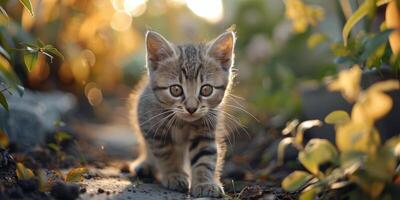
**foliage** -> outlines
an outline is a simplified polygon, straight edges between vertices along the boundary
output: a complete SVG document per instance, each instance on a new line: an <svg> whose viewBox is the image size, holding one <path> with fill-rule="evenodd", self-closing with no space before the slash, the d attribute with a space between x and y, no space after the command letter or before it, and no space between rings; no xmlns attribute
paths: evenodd
<svg viewBox="0 0 400 200"><path fill-rule="evenodd" d="M23 54L23 60L28 71L29 72L36 66L39 56L42 55L49 57L52 63L54 56L58 57L63 58L63 55L53 46L48 44L44 44L41 40L37 40L36 44L20 43L24 48L13 48L13 34L9 27L11 24L19 26L9 16L4 8L9 1L4 1L0 6L1 13L0 22L1 35L0 46L0 79L2 88L0 92L0 103L4 109L8 111L8 104L5 96L5 92L12 94L11 90L16 90L21 96L23 93L23 88L21 82L13 69L13 65L18 62L18 56L14 55L21 51ZM30 0L20 0L20 2L29 12L33 17L34 13L32 5Z"/></svg>
<svg viewBox="0 0 400 200"><path fill-rule="evenodd" d="M329 41L332 53L336 56L335 63L344 66L350 66L357 64L363 68L379 68L382 66L390 66L395 69L399 69L400 65L398 53L400 48L400 20L399 22L400 14L396 0L364 0L361 4L353 13L351 3L345 1L341 1L341 5L344 13L349 12L348 18L344 23L342 34L342 41L337 42L326 34L315 29L315 33L310 36L308 40L308 46L314 49L317 45ZM307 12L303 11L307 8L311 9L312 6L306 5L300 0L294 1L286 1L286 13L296 13L296 15L292 14L287 14L288 18L292 20L293 25L298 32L304 32L308 26L305 22L307 17ZM377 9L386 5L385 20L381 23L377 17ZM362 29L357 32L353 31L353 36L351 36L352 31L355 26L364 20L368 20ZM374 19L380 23L380 27L372 27ZM312 24L314 28L319 19L315 19ZM339 16L342 14L338 12ZM297 28L298 25L301 29Z"/></svg>
<svg viewBox="0 0 400 200"><path fill-rule="evenodd" d="M4 131L0 129L0 147L1 149L5 149L7 148L9 144L9 140L8 137Z"/></svg>
<svg viewBox="0 0 400 200"><path fill-rule="evenodd" d="M318 6L312 5L308 5L304 4L301 0L285 0L286 8L286 16L293 21L293 27L295 31L300 33L305 32L307 28L309 25L314 26L316 26L318 22L322 20L324 16L324 13L322 8Z"/></svg>
<svg viewBox="0 0 400 200"><path fill-rule="evenodd" d="M75 168L69 171L67 175L65 177L65 181L68 182L81 182L83 179L83 175L87 173L88 173L88 169L83 167L77 167L79 168Z"/></svg>
<svg viewBox="0 0 400 200"><path fill-rule="evenodd" d="M291 133L291 137L284 138L279 145L278 156L281 165L285 146L292 143L299 151L298 159L307 171L295 171L283 180L282 187L288 191L301 191L300 199L312 199L330 189L339 189L351 185L355 185L372 198L381 196L385 188L390 184L394 184L393 181L398 174L398 166L400 155L398 150L400 146L400 137L394 137L382 144L379 133L374 124L391 110L393 101L385 92L392 90L400 89L400 82L396 80L390 80L376 83L365 90L360 89L360 69L357 65L350 69L340 72L339 78L329 83L329 89L333 91L340 91L348 101L355 103L350 115L344 111L339 110L331 112L325 119L325 123L334 125L336 132L336 147L327 140L323 139L312 139L303 147L303 136L305 128L310 128L316 125L320 125L319 121L304 121L299 126L297 121L289 122L283 134ZM359 191L354 190L348 195L353 195ZM324 165L328 168L320 168Z"/></svg>
<svg viewBox="0 0 400 200"><path fill-rule="evenodd" d="M54 136L55 143L49 143L48 142L47 147L56 153L57 160L58 162L64 160L66 156L65 152L62 149L62 144L64 141L68 141L72 139L72 136L69 134L65 132L60 130L60 128L63 124L65 122L59 121L58 120L55 124L56 132Z"/></svg>
<svg viewBox="0 0 400 200"><path fill-rule="evenodd" d="M32 170L26 167L25 166L23 163L17 163L16 166L17 167L16 171L18 179L23 180L25 180L30 179L34 177L34 174Z"/></svg>

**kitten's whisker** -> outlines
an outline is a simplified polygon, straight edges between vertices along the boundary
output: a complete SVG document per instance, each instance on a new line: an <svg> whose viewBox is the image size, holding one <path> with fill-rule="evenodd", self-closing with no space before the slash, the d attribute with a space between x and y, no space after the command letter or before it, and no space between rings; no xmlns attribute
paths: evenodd
<svg viewBox="0 0 400 200"><path fill-rule="evenodd" d="M172 113L168 115L157 122L153 125L152 126L149 130L150 133L156 125L159 124L157 127L157 130L156 128L155 132L153 136L153 140L157 135L158 133L158 129L163 125L165 121L173 115L175 114L173 113Z"/></svg>
<svg viewBox="0 0 400 200"><path fill-rule="evenodd" d="M169 135L170 128L171 130L173 124L174 124L176 117L175 113L173 113L172 117L170 117L166 125L166 129L164 129L164 131L162 133L162 138L165 140L167 136L168 133Z"/></svg>
<svg viewBox="0 0 400 200"><path fill-rule="evenodd" d="M239 99L245 101L245 98L235 95L231 93L228 95L231 96L231 97Z"/></svg>
<svg viewBox="0 0 400 200"><path fill-rule="evenodd" d="M145 115L152 112L164 110L168 110L170 109L161 108L159 109L150 110L140 115Z"/></svg>
<svg viewBox="0 0 400 200"><path fill-rule="evenodd" d="M226 115L223 115L228 118L226 119L228 119L235 123L246 133L249 138L251 138L250 134L248 132L245 128L248 128L245 126L238 120L232 115L227 112L223 110L218 110Z"/></svg>
<svg viewBox="0 0 400 200"><path fill-rule="evenodd" d="M238 109L241 111L242 111L253 118L254 119L259 123L260 122L256 117L246 110L240 107L233 105L229 104L225 104L225 106L226 106Z"/></svg>
<svg viewBox="0 0 400 200"><path fill-rule="evenodd" d="M147 123L153 119L157 117L165 114L169 112L173 112L171 110L167 110L163 112L152 117L148 119L144 122L140 123L140 127L141 126Z"/></svg>
<svg viewBox="0 0 400 200"><path fill-rule="evenodd" d="M232 102L237 104L239 106L243 108L245 108L245 106L244 106L240 103L239 102L239 101L234 98L234 97L229 94L225 97L230 98L228 99L233 101ZM228 101L227 101L225 102L230 102Z"/></svg>
<svg viewBox="0 0 400 200"><path fill-rule="evenodd" d="M224 127L230 129L226 131L228 131L228 132L227 134L224 130L224 135L225 135L227 139L229 144L232 145L233 145L230 139L230 135L232 134L228 134L234 131L233 130L230 126L227 126L229 125L225 123L223 124L228 125ZM218 116L216 115L218 114L214 113L214 111L218 112L215 110L211 109L209 113L214 116L216 117L214 119L213 117L214 124L216 120L217 121Z"/></svg>

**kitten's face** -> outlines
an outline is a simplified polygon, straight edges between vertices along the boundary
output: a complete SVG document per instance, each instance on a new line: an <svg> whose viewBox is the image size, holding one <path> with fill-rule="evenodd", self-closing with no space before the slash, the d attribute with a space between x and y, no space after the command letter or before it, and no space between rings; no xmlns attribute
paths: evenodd
<svg viewBox="0 0 400 200"><path fill-rule="evenodd" d="M174 111L177 117L186 121L195 121L205 116L211 110L216 108L223 100L225 92L230 80L230 72L233 61L233 50L235 39L233 32L226 32L210 43L205 45L190 45L176 46L170 43L160 35L154 32L148 32L146 37L147 53L147 63L150 76L151 86L157 99L164 108Z"/></svg>

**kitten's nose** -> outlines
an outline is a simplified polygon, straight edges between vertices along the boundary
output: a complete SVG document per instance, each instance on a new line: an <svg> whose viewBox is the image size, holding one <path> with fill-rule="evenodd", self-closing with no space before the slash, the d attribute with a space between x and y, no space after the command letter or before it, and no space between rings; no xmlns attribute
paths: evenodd
<svg viewBox="0 0 400 200"><path fill-rule="evenodd" d="M197 109L197 107L186 107L186 110L191 114L193 114Z"/></svg>

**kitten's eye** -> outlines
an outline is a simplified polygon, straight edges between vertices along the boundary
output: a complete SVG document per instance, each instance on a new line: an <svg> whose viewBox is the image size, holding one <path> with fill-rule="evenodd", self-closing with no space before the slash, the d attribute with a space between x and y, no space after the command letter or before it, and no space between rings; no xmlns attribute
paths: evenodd
<svg viewBox="0 0 400 200"><path fill-rule="evenodd" d="M200 94L205 97L210 96L212 94L213 88L211 85L203 85L201 88Z"/></svg>
<svg viewBox="0 0 400 200"><path fill-rule="evenodd" d="M170 86L170 92L172 96L177 97L181 96L183 94L183 90L181 86L177 85L174 85Z"/></svg>

